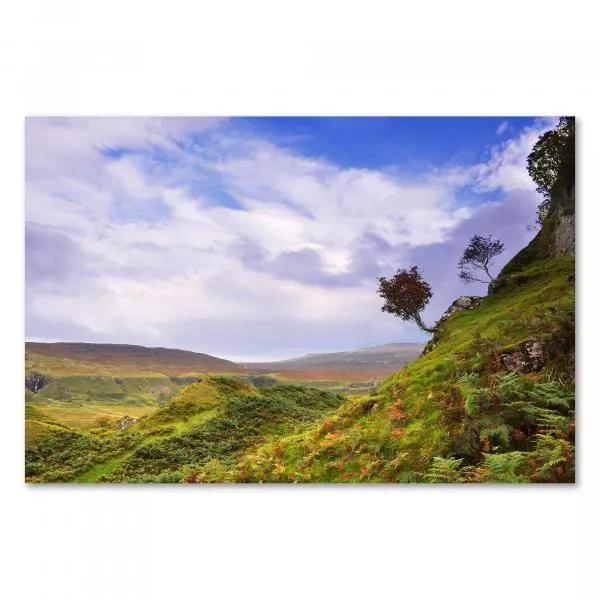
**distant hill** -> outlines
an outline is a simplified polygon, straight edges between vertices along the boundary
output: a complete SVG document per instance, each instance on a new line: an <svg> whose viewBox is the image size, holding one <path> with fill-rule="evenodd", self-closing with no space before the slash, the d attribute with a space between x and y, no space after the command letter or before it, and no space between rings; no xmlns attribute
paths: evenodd
<svg viewBox="0 0 600 600"><path fill-rule="evenodd" d="M393 373L409 362L416 359L421 353L424 345L415 343L393 343L351 351L317 354L309 354L302 357L279 361L260 363L242 363L250 371L265 373L277 373L293 375L299 378L309 378L319 379L336 378L342 380L363 380L367 378L377 378Z"/></svg>
<svg viewBox="0 0 600 600"><path fill-rule="evenodd" d="M176 349L160 348L151 348L133 345L78 343L47 343L27 342L26 347L26 367L28 372L36 371L53 375L160 375L174 376L207 372L218 373L240 373L245 371L244 366L206 354Z"/></svg>

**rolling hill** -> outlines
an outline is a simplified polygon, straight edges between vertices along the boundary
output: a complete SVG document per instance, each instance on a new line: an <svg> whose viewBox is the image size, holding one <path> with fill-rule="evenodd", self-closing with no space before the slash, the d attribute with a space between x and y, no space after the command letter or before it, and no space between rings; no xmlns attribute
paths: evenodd
<svg viewBox="0 0 600 600"><path fill-rule="evenodd" d="M235 363L206 354L176 349L160 348L151 348L133 345L77 343L48 343L26 342L26 368L30 371L36 370L49 375L136 375L160 375L175 376L208 372L217 373L235 373L244 371L244 367Z"/></svg>
<svg viewBox="0 0 600 600"><path fill-rule="evenodd" d="M418 357L424 348L424 344L412 343L391 343L352 351L310 354L298 358L262 363L242 363L250 371L260 373L271 373L302 380L308 380L331 379L343 381L362 381L370 379L377 379L392 373Z"/></svg>

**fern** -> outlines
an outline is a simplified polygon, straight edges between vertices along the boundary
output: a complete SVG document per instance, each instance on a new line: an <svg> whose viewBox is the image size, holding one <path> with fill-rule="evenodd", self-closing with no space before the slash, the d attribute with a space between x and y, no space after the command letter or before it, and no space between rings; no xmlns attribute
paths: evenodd
<svg viewBox="0 0 600 600"><path fill-rule="evenodd" d="M450 458L446 459L439 457L434 457L432 464L426 474L424 475L425 479L431 483L459 483L465 481L461 468L462 459L458 459Z"/></svg>
<svg viewBox="0 0 600 600"><path fill-rule="evenodd" d="M500 425L496 427L492 427L484 429L480 432L480 438L485 440L486 439L499 445L506 448L510 445L510 440L511 428L507 425Z"/></svg>
<svg viewBox="0 0 600 600"><path fill-rule="evenodd" d="M536 447L532 455L538 465L532 477L533 480L546 481L574 481L574 448L572 443L565 439L557 438L550 434L536 434Z"/></svg>
<svg viewBox="0 0 600 600"><path fill-rule="evenodd" d="M521 483L527 481L527 477L523 474L517 472L525 466L525 461L526 455L521 452L510 452L501 454L485 454L485 466L489 472L488 481L492 482L509 483Z"/></svg>
<svg viewBox="0 0 600 600"><path fill-rule="evenodd" d="M482 395L487 391L478 385L479 377L477 373L464 373L459 379L457 383L460 390L465 400L464 408L466 413L471 416L474 412L476 407L479 402Z"/></svg>
<svg viewBox="0 0 600 600"><path fill-rule="evenodd" d="M516 396L517 398L521 398L525 396L525 391L523 388L523 378L516 373L512 372L500 375L498 383L498 390L502 396L507 397L512 396Z"/></svg>
<svg viewBox="0 0 600 600"><path fill-rule="evenodd" d="M413 471L400 471L396 476L395 482L400 483L414 483L418 482L418 474Z"/></svg>
<svg viewBox="0 0 600 600"><path fill-rule="evenodd" d="M545 406L559 408L569 409L574 404L574 395L572 392L563 390L559 383L555 382L550 382L546 383L536 383L531 390L531 394L535 401Z"/></svg>

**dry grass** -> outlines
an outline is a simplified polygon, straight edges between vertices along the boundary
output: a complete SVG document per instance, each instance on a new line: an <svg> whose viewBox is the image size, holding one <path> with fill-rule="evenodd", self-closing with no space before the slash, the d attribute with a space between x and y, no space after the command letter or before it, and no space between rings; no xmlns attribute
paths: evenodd
<svg viewBox="0 0 600 600"><path fill-rule="evenodd" d="M38 410L51 420L72 428L85 428L95 426L100 418L118 419L127 416L138 418L156 411L156 406L114 405L115 404L107 405L96 404L85 406L77 406L73 407L63 404L61 405L46 405L38 407Z"/></svg>

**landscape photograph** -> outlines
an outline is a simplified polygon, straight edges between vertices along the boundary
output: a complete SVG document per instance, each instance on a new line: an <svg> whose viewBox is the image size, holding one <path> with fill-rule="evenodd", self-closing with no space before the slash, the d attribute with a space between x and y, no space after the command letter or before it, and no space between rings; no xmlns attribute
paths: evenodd
<svg viewBox="0 0 600 600"><path fill-rule="evenodd" d="M265 484L534 484L575 483L575 116L380 117L31 116L25 119L25 267L24 480L29 484Z"/></svg>

